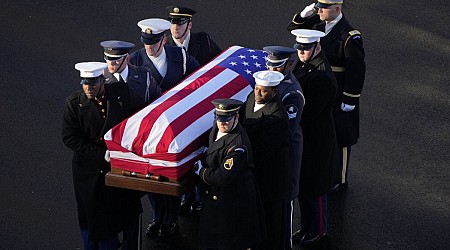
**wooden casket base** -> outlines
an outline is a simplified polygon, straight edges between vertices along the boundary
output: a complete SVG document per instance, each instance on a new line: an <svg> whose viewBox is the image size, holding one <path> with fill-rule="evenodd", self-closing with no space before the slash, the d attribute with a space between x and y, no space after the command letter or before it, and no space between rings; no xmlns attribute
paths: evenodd
<svg viewBox="0 0 450 250"><path fill-rule="evenodd" d="M145 176L137 174L131 173L127 171L115 168L112 168L110 172L106 173L105 180L106 185L111 186L135 190L147 192L157 193L169 195L174 196L180 196L190 191L196 185L199 180L198 176L191 171L182 176L178 181L162 177L156 176Z"/></svg>

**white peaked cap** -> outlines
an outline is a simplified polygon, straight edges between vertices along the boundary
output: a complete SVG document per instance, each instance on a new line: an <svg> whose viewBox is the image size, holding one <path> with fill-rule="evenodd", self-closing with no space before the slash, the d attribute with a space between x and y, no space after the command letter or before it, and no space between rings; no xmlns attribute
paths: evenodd
<svg viewBox="0 0 450 250"><path fill-rule="evenodd" d="M316 42L320 41L320 38L325 36L325 33L317 30L305 29L294 29L296 30L292 30L291 33L296 36L296 41L299 43L307 44Z"/></svg>
<svg viewBox="0 0 450 250"><path fill-rule="evenodd" d="M284 79L284 75L281 73L276 71L272 71L266 70L264 71L259 71L254 73L253 76L255 79L255 83L262 86L276 86Z"/></svg>
<svg viewBox="0 0 450 250"><path fill-rule="evenodd" d="M79 70L80 72L80 77L85 78L93 78L98 77L103 74L104 70L107 66L108 65L104 62L83 62L75 64L75 69Z"/></svg>
<svg viewBox="0 0 450 250"><path fill-rule="evenodd" d="M137 24L141 29L142 32L148 34L159 34L171 28L171 23L168 21L164 19L158 18L151 18L149 19L145 19L138 22Z"/></svg>

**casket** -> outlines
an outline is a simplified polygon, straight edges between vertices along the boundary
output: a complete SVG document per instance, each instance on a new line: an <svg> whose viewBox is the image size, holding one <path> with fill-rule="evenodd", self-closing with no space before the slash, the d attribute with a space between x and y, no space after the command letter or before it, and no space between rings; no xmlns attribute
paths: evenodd
<svg viewBox="0 0 450 250"><path fill-rule="evenodd" d="M266 55L263 51L234 46L224 51L210 62L193 73L181 82L143 109L114 127L105 134L104 138L110 153L112 171L107 176L107 185L145 191L178 195L184 192L195 180L191 170L195 162L200 159L207 146L208 133L214 121L214 107L211 101L220 98L230 98L245 101L248 95L253 89L254 83L253 72L266 70L265 61ZM158 175L161 179L155 180Z"/></svg>
<svg viewBox="0 0 450 250"><path fill-rule="evenodd" d="M158 193L175 196L180 196L188 192L199 182L199 178L194 172L190 171L183 175L180 179L176 180L161 176L146 174L148 175L142 175L137 173L115 168L112 168L110 172L107 173L105 177L106 181L106 185L111 186L135 190L147 192Z"/></svg>

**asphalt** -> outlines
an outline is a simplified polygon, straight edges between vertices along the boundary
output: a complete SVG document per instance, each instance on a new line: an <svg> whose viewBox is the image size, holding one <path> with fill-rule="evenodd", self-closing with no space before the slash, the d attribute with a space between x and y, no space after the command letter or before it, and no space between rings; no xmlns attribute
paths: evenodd
<svg viewBox="0 0 450 250"><path fill-rule="evenodd" d="M235 45L258 49L268 45L292 45L295 39L287 32L286 27L294 13L300 11L310 1L204 1L200 0L182 1L98 1L74 0L23 1L3 0L0 4L0 87L0 139L0 249L82 249L78 227L71 173L71 153L62 143L60 134L64 98L78 89L79 76L73 65L81 61L102 60L100 41L110 39L127 40L140 46L138 21L145 18L166 16L165 6L183 4L197 10L193 31L207 31L222 48ZM353 25L362 32L365 44L367 69L365 85L361 99L361 137L358 144L351 149L353 153L349 170L349 190L329 197L329 236L320 243L319 249L447 249L450 244L450 174L449 167L450 131L449 122L450 112L449 63L450 59L449 1L417 1L345 0L344 13ZM143 238L143 249L197 249L197 218L193 216L180 217L180 232L172 238L163 240ZM150 209L148 201L144 199L143 231L149 220ZM300 223L296 206L296 227Z"/></svg>

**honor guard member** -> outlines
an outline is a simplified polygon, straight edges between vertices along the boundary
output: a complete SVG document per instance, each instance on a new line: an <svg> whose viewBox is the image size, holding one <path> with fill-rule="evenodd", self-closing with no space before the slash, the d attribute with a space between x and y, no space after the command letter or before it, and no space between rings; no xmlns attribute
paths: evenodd
<svg viewBox="0 0 450 250"><path fill-rule="evenodd" d="M176 46L166 45L167 39L165 35L165 32L170 29L171 25L169 21L157 18L152 18L139 21L137 25L141 28L141 40L145 47L136 51L131 54L131 64L138 66L143 66L149 69L159 85L163 93L172 88L188 75L190 74L199 68L198 62L184 50Z"/></svg>
<svg viewBox="0 0 450 250"><path fill-rule="evenodd" d="M169 14L168 20L171 22L171 36L168 37L168 44L184 48L187 52L197 60L202 67L221 52L221 50L208 34L204 32L195 33L191 31L193 23L192 18L196 11L186 7L170 6L166 8ZM180 210L180 214L185 214L189 211L192 213L198 213L201 208L200 197L202 196L198 190L198 186L194 187L194 192L189 192L183 195Z"/></svg>
<svg viewBox="0 0 450 250"><path fill-rule="evenodd" d="M336 80L329 64L324 54L321 50L320 39L326 34L318 30L296 29L291 32L296 38L297 43L294 45L299 59L295 61L292 67L292 72L301 85L306 102L303 111L300 123L303 134L303 151L301 167L299 197L301 216L301 228L295 232L292 238L294 243L305 245L311 245L317 243L327 232L327 193L332 186L334 170L337 164L337 144L332 112L337 86Z"/></svg>
<svg viewBox="0 0 450 250"><path fill-rule="evenodd" d="M200 215L199 232L199 238L202 249L248 249L261 243L265 236L264 210L256 182L252 174L253 163L251 145L249 138L239 122L239 112L242 102L234 99L217 99L212 101L215 107L215 122L209 136L209 146L202 160L196 163L196 172L200 177L204 186L202 199L203 203Z"/></svg>
<svg viewBox="0 0 450 250"><path fill-rule="evenodd" d="M143 102L127 85L122 83L114 84L104 84L105 79L102 75L107 66L104 62L85 62L76 64L75 68L80 71L82 90L71 95L65 101L62 129L62 139L65 145L73 151L72 170L79 225L83 241L84 249L117 249L118 232L123 231L122 249L138 249L139 219L142 208L139 194L134 191L106 186L105 181L105 174L110 170L110 166L106 158L109 156L103 137L107 131L145 106Z"/></svg>
<svg viewBox="0 0 450 250"><path fill-rule="evenodd" d="M266 66L272 71L277 71L283 74L284 78L277 87L288 115L290 136L289 137L290 147L289 151L291 170L287 212L287 221L286 240L285 249L292 249L292 241L291 237L292 233L292 224L294 200L298 197L299 191L299 186L301 159L302 155L303 137L300 125L300 119L305 101L300 84L290 70L291 59L291 55L295 53L296 49L280 46L267 46L262 49L267 53Z"/></svg>
<svg viewBox="0 0 450 250"><path fill-rule="evenodd" d="M211 39L210 35L204 32L199 32L197 33L191 32L192 26L192 18L196 11L186 7L170 6L166 8L169 13L169 17L168 19L172 24L170 29L171 35L168 39L168 44L185 48L188 52L191 55L198 61L201 66L205 65L222 51L215 42Z"/></svg>
<svg viewBox="0 0 450 250"><path fill-rule="evenodd" d="M170 22L166 20L157 18L152 18L139 21L138 25L141 29L141 41L145 44L143 48L131 54L131 63L134 65L147 67L151 72L163 93L175 86L180 82L188 75L199 68L198 62L183 49L175 46L165 45L167 40L165 36L164 32L170 29ZM178 227L178 216L181 199L180 197L154 193L149 193L148 196L154 212L153 221L148 224L146 235L150 237L157 236L162 237L170 235L174 233Z"/></svg>
<svg viewBox="0 0 450 250"><path fill-rule="evenodd" d="M338 85L338 89L336 99L334 106L333 113L339 149L339 167L336 175L337 179L335 184L331 192L336 192L347 187L348 168L351 150L351 146L357 143L359 136L359 98L363 88L366 68L364 59L365 55L361 33L353 28L342 13L342 8L343 0L319 0L317 3L309 5L301 12L296 14L288 27L289 30L301 28L310 28L319 30L325 32L326 36L321 39L321 46L327 58L336 77Z"/></svg>
<svg viewBox="0 0 450 250"><path fill-rule="evenodd" d="M253 75L255 82L254 92L249 95L241 112L241 123L248 135L252 144L253 154L253 162L255 166L252 171L257 182L261 195L265 211L265 219L268 238L259 246L263 249L284 249L287 217L287 208L288 192L291 174L289 156L289 122L285 107L282 102L278 87L279 83L284 79L284 75L279 72L265 70L254 73Z"/></svg>
<svg viewBox="0 0 450 250"><path fill-rule="evenodd" d="M148 104L161 95L161 90L159 86L149 70L144 67L137 67L130 64L130 60L129 51L136 46L132 43L121 41L110 40L101 42L100 44L104 49L104 58L108 66L104 73L107 84L112 83L121 82L125 83L141 97L145 104Z"/></svg>

